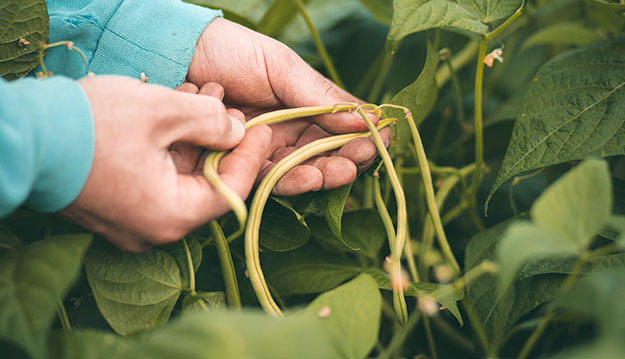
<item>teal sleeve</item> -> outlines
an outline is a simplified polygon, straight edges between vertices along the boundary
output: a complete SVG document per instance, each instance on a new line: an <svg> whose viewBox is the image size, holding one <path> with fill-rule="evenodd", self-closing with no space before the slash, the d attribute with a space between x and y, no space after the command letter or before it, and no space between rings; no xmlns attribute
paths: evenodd
<svg viewBox="0 0 625 359"><path fill-rule="evenodd" d="M90 70L97 75L112 74L126 76L139 79L143 71L151 83L173 88L181 84L186 76L198 38L206 26L216 17L220 16L222 12L184 3L178 0L48 0L47 4L50 17L50 42L70 40L83 51L90 65ZM55 74L60 74L73 78L80 78L86 74L86 67L79 55L62 47L49 49L45 59L47 68Z"/></svg>
<svg viewBox="0 0 625 359"><path fill-rule="evenodd" d="M83 187L89 173L94 151L94 128L89 103L81 87L74 81L59 76L50 79L40 80L30 78L8 83L0 78L0 218L21 205L25 204L39 211L50 212L58 211L71 203Z"/></svg>

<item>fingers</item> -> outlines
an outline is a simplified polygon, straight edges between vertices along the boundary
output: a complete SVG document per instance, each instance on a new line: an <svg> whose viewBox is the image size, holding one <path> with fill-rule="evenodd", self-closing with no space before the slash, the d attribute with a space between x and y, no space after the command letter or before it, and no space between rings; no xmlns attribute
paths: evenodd
<svg viewBox="0 0 625 359"><path fill-rule="evenodd" d="M242 139L245 133L243 125L239 118L228 113L224 105L216 98L209 96L199 96L181 92L168 93L167 98L161 100L169 103L159 105L161 116L156 119L160 122L157 128L157 136L161 145L168 147L171 143L179 141L216 150L224 150L236 146Z"/></svg>
<svg viewBox="0 0 625 359"><path fill-rule="evenodd" d="M177 91L194 94L197 94L199 91L198 87L194 84L189 82L185 82L183 83L175 89Z"/></svg>
<svg viewBox="0 0 625 359"><path fill-rule="evenodd" d="M248 197L257 174L266 157L272 131L266 126L259 125L249 130L241 143L230 153L221 160L219 168L220 177L223 182L243 198ZM221 216L230 209L225 199L200 175L179 175L179 194L177 203L181 209L177 212L184 214L187 232L213 218Z"/></svg>
<svg viewBox="0 0 625 359"><path fill-rule="evenodd" d="M339 156L349 159L357 165L358 171L363 171L371 165L378 154L377 148L374 141L371 137L366 138L357 138L349 142L338 151ZM380 130L380 135L387 148L390 144L393 133L389 127Z"/></svg>

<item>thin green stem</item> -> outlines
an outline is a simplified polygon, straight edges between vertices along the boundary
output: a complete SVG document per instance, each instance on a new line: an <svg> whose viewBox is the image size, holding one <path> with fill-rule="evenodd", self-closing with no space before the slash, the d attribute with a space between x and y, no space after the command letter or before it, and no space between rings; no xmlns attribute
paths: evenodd
<svg viewBox="0 0 625 359"><path fill-rule="evenodd" d="M385 52L380 66L374 81L371 87L371 89L367 98L369 102L376 102L380 96L385 79L389 72L392 65L394 59L394 55L387 52Z"/></svg>
<svg viewBox="0 0 625 359"><path fill-rule="evenodd" d="M220 261L226 294L227 301L230 307L236 309L241 309L241 302L237 278L228 242L224 234L222 229L217 220L212 220L209 224L209 229L211 230L215 243Z"/></svg>
<svg viewBox="0 0 625 359"><path fill-rule="evenodd" d="M374 202L373 186L374 179L370 176L366 175L364 176L363 185L363 208L373 208Z"/></svg>
<svg viewBox="0 0 625 359"><path fill-rule="evenodd" d="M61 299L60 298L57 302L57 312L62 328L66 331L71 331L72 329L68 316L63 303Z"/></svg>
<svg viewBox="0 0 625 359"><path fill-rule="evenodd" d="M449 57L446 57L444 61L448 68L451 75L452 87L454 91L456 103L457 118L460 126L464 126L464 112L462 102L462 98L461 89L455 72L453 66Z"/></svg>
<svg viewBox="0 0 625 359"><path fill-rule="evenodd" d="M472 203L475 203L475 198L481 179L483 163L483 130L482 107L482 91L483 83L484 65L483 61L486 54L487 40L485 36L481 36L481 40L477 58L477 64L475 80L475 121L474 125L475 129L475 165L476 165L469 192L469 198Z"/></svg>
<svg viewBox="0 0 625 359"><path fill-rule="evenodd" d="M474 57L478 49L479 42L475 40L471 40L454 56L450 59L453 68L457 71L462 68L471 61ZM449 80L451 75L447 66L443 64L437 70L435 77L438 88L442 88L445 83Z"/></svg>
<svg viewBox="0 0 625 359"><path fill-rule="evenodd" d="M192 294L195 294L195 271L193 262L189 247L185 238L183 238L182 241L185 251L185 253L187 261L189 274L189 288Z"/></svg>
<svg viewBox="0 0 625 359"><path fill-rule="evenodd" d="M423 319L428 345L430 349L431 356L433 359L437 359L438 355L432 331L431 326L429 319L429 317L425 316L424 317L424 321Z"/></svg>
<svg viewBox="0 0 625 359"><path fill-rule="evenodd" d="M332 81L345 90L345 86L340 77L320 37L318 32L306 10L302 0L295 0L299 11L306 23L312 36L318 52L321 57L328 72Z"/></svg>
<svg viewBox="0 0 625 359"><path fill-rule="evenodd" d="M473 344L471 340L463 335L459 332L444 319L439 316L433 316L432 321L433 327L442 334L445 339L455 344L459 348L466 352L473 353L474 351Z"/></svg>
<svg viewBox="0 0 625 359"><path fill-rule="evenodd" d="M400 351L404 342L410 333L419 322L421 315L420 311L415 311L410 317L406 325L395 332L389 344L386 349L380 353L380 359L388 359L393 358L400 357Z"/></svg>
<svg viewBox="0 0 625 359"><path fill-rule="evenodd" d="M516 12L512 15L503 23L495 29L485 35L485 39L489 40L493 38L499 34L517 19L523 12L525 4L525 0Z"/></svg>
<svg viewBox="0 0 625 359"><path fill-rule="evenodd" d="M489 353L489 343L485 332L481 322L476 313L474 308L465 296L461 301L461 303L464 308L468 318L469 322L477 337L479 342L483 349L485 353Z"/></svg>

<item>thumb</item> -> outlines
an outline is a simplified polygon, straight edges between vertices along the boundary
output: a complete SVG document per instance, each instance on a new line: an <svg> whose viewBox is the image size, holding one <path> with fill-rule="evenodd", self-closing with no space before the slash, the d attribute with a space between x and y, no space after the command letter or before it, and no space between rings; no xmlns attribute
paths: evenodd
<svg viewBox="0 0 625 359"><path fill-rule="evenodd" d="M170 107L162 114L159 129L160 145L165 148L176 142L183 142L215 150L225 150L233 147L240 143L245 134L244 126L238 118L229 114L221 101L213 97L191 94L177 91L170 94L170 103L175 105Z"/></svg>

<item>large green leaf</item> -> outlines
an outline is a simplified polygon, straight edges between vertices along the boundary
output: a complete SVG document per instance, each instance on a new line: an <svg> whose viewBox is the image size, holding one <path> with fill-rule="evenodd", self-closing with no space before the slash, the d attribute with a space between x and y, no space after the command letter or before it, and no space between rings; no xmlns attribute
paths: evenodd
<svg viewBox="0 0 625 359"><path fill-rule="evenodd" d="M375 20L385 25L390 25L392 20L393 8L393 0L358 0L362 5L367 8Z"/></svg>
<svg viewBox="0 0 625 359"><path fill-rule="evenodd" d="M514 127L512 137L502 165L488 198L508 179L522 172L568 161L583 159L592 156L611 156L625 153L625 129L622 124L625 113L625 39L616 39L567 52L551 60L540 69L527 93L524 105Z"/></svg>
<svg viewBox="0 0 625 359"><path fill-rule="evenodd" d="M180 266L173 255L167 251L171 248L154 248L147 252L137 255L122 252L111 245L102 241L97 241L89 250L85 259L85 265L88 280L101 313L114 330L123 335L156 326L167 321L180 294L184 288L180 268L187 265Z"/></svg>
<svg viewBox="0 0 625 359"><path fill-rule="evenodd" d="M437 50L432 43L428 42L426 60L423 68L420 74L414 82L402 90L393 97L390 102L393 104L407 107L412 113L416 124L419 125L426 117L435 105L438 95L438 88L435 77L438 64L440 60L440 56ZM406 148L412 146L411 133L409 126L402 113L393 114L401 118L396 126L397 141L393 148L394 153L409 151Z"/></svg>
<svg viewBox="0 0 625 359"><path fill-rule="evenodd" d="M533 46L540 45L555 45L562 44L582 46L587 45L593 42L601 39L601 35L596 30L589 28L582 23L570 22L559 22L545 27L534 33L525 41L521 47L521 52Z"/></svg>
<svg viewBox="0 0 625 359"><path fill-rule="evenodd" d="M351 190L351 184L333 190L318 192L312 192L296 197L293 203L294 208L299 212L303 214L309 213L324 217L326 220L332 232L338 238L342 240L341 225L341 221L347 198Z"/></svg>
<svg viewBox="0 0 625 359"><path fill-rule="evenodd" d="M338 255L334 252L321 251L310 244L294 251L282 254L264 253L261 258L265 275L269 284L282 296L297 294L306 294L323 292L334 288L343 282L358 275L363 271L362 267Z"/></svg>
<svg viewBox="0 0 625 359"><path fill-rule="evenodd" d="M227 308L226 301L226 297L224 292L196 292L198 293L186 295L182 302L182 309L184 314L217 310L222 310Z"/></svg>
<svg viewBox="0 0 625 359"><path fill-rule="evenodd" d="M260 228L259 241L262 246L276 252L284 252L293 250L306 244L310 238L311 232L305 220L286 202L281 201L279 202L274 201L269 201L263 214Z"/></svg>
<svg viewBox="0 0 625 359"><path fill-rule="evenodd" d="M420 282L416 283L412 282L405 291L405 294L417 298L430 298L436 301L449 310L458 321L460 325L463 325L463 321L456 302L460 300L464 297L464 293L450 285L446 285L426 282ZM378 269L369 269L364 272L374 278L381 289L387 290L391 291L390 276L386 273Z"/></svg>
<svg viewBox="0 0 625 359"><path fill-rule="evenodd" d="M461 4L451 0L393 0L393 16L390 30L388 34L386 47L388 52L393 52L401 40L406 36L410 34L433 28L454 28L484 34L488 31L488 26L479 20L475 13L462 6Z"/></svg>
<svg viewBox="0 0 625 359"><path fill-rule="evenodd" d="M235 358L239 359L268 358L335 358L340 356L323 326L323 319L315 315L298 315L282 319L269 316L259 311L223 312L198 313L183 316L166 325L140 334L136 336L123 337L96 331L75 330L67 333L58 333L52 342L52 351L57 359L85 359L108 358L131 359L141 358L160 359L183 358Z"/></svg>
<svg viewBox="0 0 625 359"><path fill-rule="evenodd" d="M0 254L0 338L10 341L19 345L34 357L44 359L47 334L55 314L57 305L77 276L79 272L83 255L91 240L91 235L70 235L58 236L36 242L16 250Z"/></svg>
<svg viewBox="0 0 625 359"><path fill-rule="evenodd" d="M0 75L10 80L22 77L35 68L38 63L38 54L40 42L48 42L48 15L45 0L5 0L0 3ZM20 44L20 37L26 41Z"/></svg>
<svg viewBox="0 0 625 359"><path fill-rule="evenodd" d="M556 232L565 239L573 242L580 251L588 246L589 242L602 228L607 222L612 212L612 188L610 174L607 162L600 160L587 160L570 171L546 190L535 202L531 210L532 221L539 226Z"/></svg>
<svg viewBox="0 0 625 359"><path fill-rule="evenodd" d="M521 6L524 0L498 0L494 1L490 0L458 0L457 2L472 13L484 23L487 23L501 19L510 15Z"/></svg>
<svg viewBox="0 0 625 359"><path fill-rule="evenodd" d="M625 3L621 2L618 2L618 0L613 1L607 0L585 0L586 2L595 6L611 10L620 11L625 11Z"/></svg>
<svg viewBox="0 0 625 359"><path fill-rule="evenodd" d="M336 237L332 232L327 224L323 219L316 217L309 217L308 221L311 228L313 238L322 243L330 247L339 251L352 252L356 250L358 254L362 254L371 258L378 258L380 249L386 241L386 233L381 220L377 211L372 209L362 209L345 212L342 219L342 229L343 241L349 245L349 247L338 241Z"/></svg>
<svg viewBox="0 0 625 359"><path fill-rule="evenodd" d="M365 358L376 343L380 322L382 299L375 280L367 275L361 275L351 281L335 289L322 294L309 305L306 310L309 314L325 317L321 324L323 329L332 340L333 345L342 358ZM320 315L325 310L328 315Z"/></svg>

